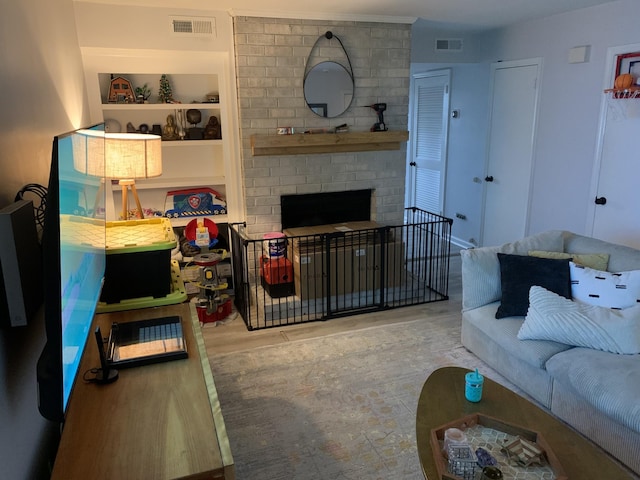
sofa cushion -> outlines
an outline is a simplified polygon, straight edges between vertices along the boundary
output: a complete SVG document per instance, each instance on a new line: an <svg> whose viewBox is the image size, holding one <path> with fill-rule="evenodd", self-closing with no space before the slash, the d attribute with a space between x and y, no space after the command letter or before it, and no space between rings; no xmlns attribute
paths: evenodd
<svg viewBox="0 0 640 480"><path fill-rule="evenodd" d="M585 254L561 252L553 252L533 250L528 252L528 255L543 258L569 259L575 263L599 270L607 270L609 255L605 253L593 253Z"/></svg>
<svg viewBox="0 0 640 480"><path fill-rule="evenodd" d="M461 250L461 255L463 286L462 308L464 311L482 306L497 301L501 298L500 269L497 253L527 255L530 250L563 251L564 237L562 231L553 230L526 237L520 240L500 246L478 248Z"/></svg>
<svg viewBox="0 0 640 480"><path fill-rule="evenodd" d="M555 259L541 258L524 255L514 255L497 253L500 265L501 285L501 304L496 313L496 318L502 318L512 316L521 316L526 315L529 304L529 290L534 285L541 286L566 298L571 298L571 288L569 274L569 259Z"/></svg>
<svg viewBox="0 0 640 480"><path fill-rule="evenodd" d="M636 270L614 273L591 269L571 262L570 266L571 284L571 294L574 299L592 305L618 309L622 309L640 304L640 270Z"/></svg>
<svg viewBox="0 0 640 480"><path fill-rule="evenodd" d="M562 250L566 252L585 253L609 253L609 262L606 270L614 272L618 271L633 270L640 269L640 251L636 249L629 247L612 243L586 236L578 235L574 233L563 231L562 236L564 240L564 246Z"/></svg>
<svg viewBox="0 0 640 480"><path fill-rule="evenodd" d="M495 319L495 314L499 305L498 301L478 308L466 311L464 314L466 321L493 339L500 348L530 365L537 368L543 369L548 359L559 352L566 350L573 347L551 341L533 340L525 342L518 340L517 334L522 325L525 317L509 317L498 320Z"/></svg>
<svg viewBox="0 0 640 480"><path fill-rule="evenodd" d="M562 297L541 287L533 286L530 291L530 307L517 337L522 340L550 340L568 345L586 347L621 354L640 354L640 305L622 310L616 310L575 302Z"/></svg>
<svg viewBox="0 0 640 480"><path fill-rule="evenodd" d="M558 382L570 386L579 396L602 412L635 431L640 433L640 373L640 355L617 355L592 349L580 348L573 348L567 351L561 352L549 359L546 365L547 370Z"/></svg>

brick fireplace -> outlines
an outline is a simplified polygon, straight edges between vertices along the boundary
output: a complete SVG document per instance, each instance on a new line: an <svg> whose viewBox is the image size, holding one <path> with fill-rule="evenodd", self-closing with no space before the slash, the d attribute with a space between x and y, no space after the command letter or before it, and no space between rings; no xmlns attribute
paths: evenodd
<svg viewBox="0 0 640 480"><path fill-rule="evenodd" d="M410 24L236 17L233 21L237 69L237 81L242 145L243 183L246 206L247 233L258 239L264 233L282 230L281 196L368 190L372 193L369 219L384 224L401 224L403 220L405 181L406 145L395 151L252 157L249 138L253 134L275 134L276 128L288 126L298 129L331 128L347 122L351 131L367 131L376 121L376 115L369 105L386 102L385 120L390 130L407 130L410 54ZM312 46L325 31L331 31L341 39L353 65L355 84L354 101L345 114L332 119L319 117L309 110L303 97L303 79L306 61Z"/></svg>

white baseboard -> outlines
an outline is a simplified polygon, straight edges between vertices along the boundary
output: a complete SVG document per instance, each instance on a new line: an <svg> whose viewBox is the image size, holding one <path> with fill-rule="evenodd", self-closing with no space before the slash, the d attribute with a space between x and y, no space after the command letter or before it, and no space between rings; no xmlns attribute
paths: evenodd
<svg viewBox="0 0 640 480"><path fill-rule="evenodd" d="M477 246L473 244L459 238L452 236L451 239L451 244L462 249L467 249L476 247Z"/></svg>

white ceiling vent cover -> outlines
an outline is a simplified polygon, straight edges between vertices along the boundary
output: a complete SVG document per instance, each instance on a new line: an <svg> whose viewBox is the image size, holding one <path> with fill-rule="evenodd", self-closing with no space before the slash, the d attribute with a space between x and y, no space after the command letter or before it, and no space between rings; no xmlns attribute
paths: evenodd
<svg viewBox="0 0 640 480"><path fill-rule="evenodd" d="M435 52L463 52L463 39L459 38L451 38L449 39L435 39Z"/></svg>
<svg viewBox="0 0 640 480"><path fill-rule="evenodd" d="M203 17L171 17L171 30L173 34L183 36L216 36L216 31L215 18Z"/></svg>

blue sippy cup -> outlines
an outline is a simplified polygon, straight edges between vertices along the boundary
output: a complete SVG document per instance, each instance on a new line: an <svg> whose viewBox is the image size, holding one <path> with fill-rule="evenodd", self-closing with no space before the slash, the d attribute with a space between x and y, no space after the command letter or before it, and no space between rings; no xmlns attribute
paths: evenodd
<svg viewBox="0 0 640 480"><path fill-rule="evenodd" d="M465 375L465 396L468 401L473 402L477 402L481 401L484 378L481 374L479 374L477 368L474 372L470 372Z"/></svg>

